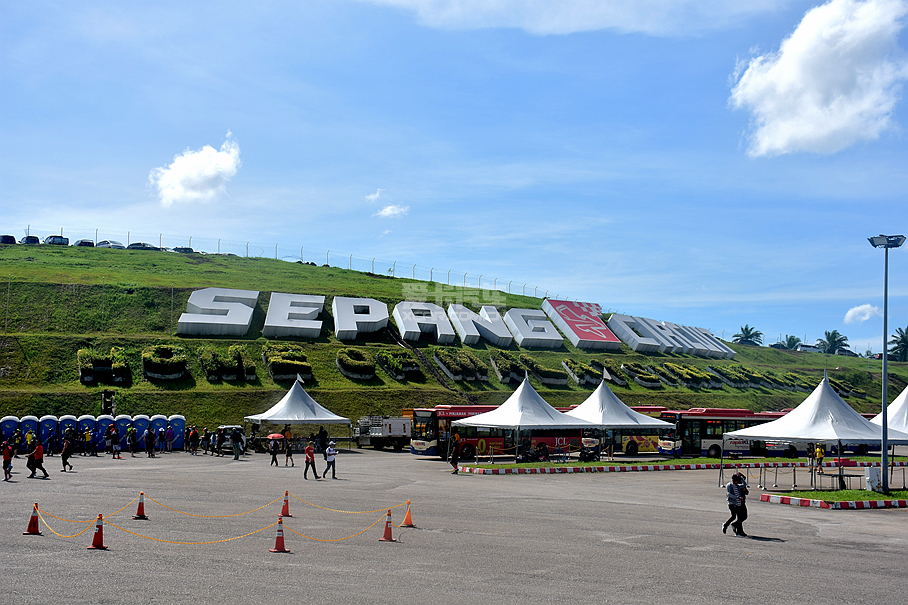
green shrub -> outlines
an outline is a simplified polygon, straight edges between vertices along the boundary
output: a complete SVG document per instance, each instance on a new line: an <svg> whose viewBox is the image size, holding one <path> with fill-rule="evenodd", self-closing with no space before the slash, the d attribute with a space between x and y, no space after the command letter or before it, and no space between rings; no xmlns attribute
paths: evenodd
<svg viewBox="0 0 908 605"><path fill-rule="evenodd" d="M337 356L337 361L344 370L356 374L367 375L375 373L375 364L366 353L358 349L352 348L343 348L338 351Z"/></svg>
<svg viewBox="0 0 908 605"><path fill-rule="evenodd" d="M285 376L298 374L304 376L312 376L312 367L305 352L301 346L289 343L269 343L263 345L263 354L273 376Z"/></svg>

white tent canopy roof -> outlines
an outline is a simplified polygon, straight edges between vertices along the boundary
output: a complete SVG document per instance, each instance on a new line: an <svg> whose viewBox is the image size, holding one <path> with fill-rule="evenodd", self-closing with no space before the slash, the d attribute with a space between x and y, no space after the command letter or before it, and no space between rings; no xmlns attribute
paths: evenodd
<svg viewBox="0 0 908 605"><path fill-rule="evenodd" d="M828 382L828 377L824 379L808 397L792 411L777 420L724 434L724 438L744 438L754 440L789 441L810 441L831 444L839 441L851 444L868 444L881 442L881 427L873 424L848 405L833 389ZM908 444L908 434L889 429L889 443L902 445Z"/></svg>
<svg viewBox="0 0 908 605"><path fill-rule="evenodd" d="M887 423L890 433L892 429L899 431L908 433L908 386L902 392L887 408ZM880 413L870 421L877 425L882 426L882 413Z"/></svg>
<svg viewBox="0 0 908 605"><path fill-rule="evenodd" d="M582 403L576 408L565 413L565 415L584 420L603 428L673 428L673 424L636 412L621 401L611 390L603 380L595 391Z"/></svg>
<svg viewBox="0 0 908 605"><path fill-rule="evenodd" d="M268 410L260 414L245 417L245 420L257 423L270 422L277 424L314 424L351 423L348 418L338 416L317 403L303 388L301 383L297 380L283 398Z"/></svg>
<svg viewBox="0 0 908 605"><path fill-rule="evenodd" d="M485 427L507 429L521 429L596 428L597 426L587 421L569 416L560 412L547 403L533 388L526 377L513 394L497 409L470 417L454 421L453 426Z"/></svg>

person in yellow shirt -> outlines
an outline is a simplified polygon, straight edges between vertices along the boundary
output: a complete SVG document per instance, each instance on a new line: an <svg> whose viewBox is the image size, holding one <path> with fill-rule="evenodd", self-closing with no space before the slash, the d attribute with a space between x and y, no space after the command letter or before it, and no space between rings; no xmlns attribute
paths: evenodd
<svg viewBox="0 0 908 605"><path fill-rule="evenodd" d="M816 465L819 473L823 473L822 465L825 454L822 444L818 443L816 447L815 453Z"/></svg>

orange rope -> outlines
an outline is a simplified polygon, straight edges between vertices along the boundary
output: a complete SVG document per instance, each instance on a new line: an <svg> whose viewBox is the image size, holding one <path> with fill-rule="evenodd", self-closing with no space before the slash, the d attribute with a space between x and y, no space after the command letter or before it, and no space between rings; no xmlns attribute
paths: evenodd
<svg viewBox="0 0 908 605"><path fill-rule="evenodd" d="M368 511L348 511L332 509L320 506L302 499L293 494L289 494L296 499L304 503L317 508L331 512L350 514L367 514L385 511L407 505L406 502L396 505Z"/></svg>
<svg viewBox="0 0 908 605"><path fill-rule="evenodd" d="M159 542L182 545L206 545L226 542L250 536L270 528L278 524L275 522L267 526L240 536L233 537L219 540L200 542L189 542L165 540L140 534L129 530L112 523L108 522L108 524L127 533L140 537Z"/></svg>
<svg viewBox="0 0 908 605"><path fill-rule="evenodd" d="M290 528L285 525L285 529L299 536L310 540L324 542L337 542L349 539L361 535L379 523L386 517L384 515L374 523L365 529L348 537L336 539L324 539L316 538L299 533ZM343 510L338 512L344 512Z"/></svg>
<svg viewBox="0 0 908 605"><path fill-rule="evenodd" d="M171 511L190 516L205 518L226 518L242 516L262 509L272 505L277 502L283 499L283 495L269 503L246 512L226 515L202 515L190 513L178 510L165 505L150 497L146 493L146 498L154 502Z"/></svg>

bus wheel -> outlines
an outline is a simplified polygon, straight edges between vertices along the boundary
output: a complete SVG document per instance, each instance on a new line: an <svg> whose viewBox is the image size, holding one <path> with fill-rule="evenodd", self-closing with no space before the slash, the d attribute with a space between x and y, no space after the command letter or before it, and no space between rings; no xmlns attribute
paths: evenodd
<svg viewBox="0 0 908 605"><path fill-rule="evenodd" d="M398 452L402 450L404 446L404 443L400 441L396 441L392 444L393 446L393 450Z"/></svg>
<svg viewBox="0 0 908 605"><path fill-rule="evenodd" d="M475 453L472 446L466 444L462 446L460 454L460 459L468 460L469 459L474 459Z"/></svg>
<svg viewBox="0 0 908 605"><path fill-rule="evenodd" d="M717 445L711 445L708 451L708 457L713 458L720 458L721 454L721 448Z"/></svg>
<svg viewBox="0 0 908 605"><path fill-rule="evenodd" d="M798 453L797 449L793 446L789 446L785 453L786 458L793 459L798 457Z"/></svg>
<svg viewBox="0 0 908 605"><path fill-rule="evenodd" d="M625 454L633 456L638 454L638 446L636 442L631 441L626 444Z"/></svg>
<svg viewBox="0 0 908 605"><path fill-rule="evenodd" d="M858 448L858 454L861 455L867 455L869 450L868 449L868 445L866 444L860 444Z"/></svg>

